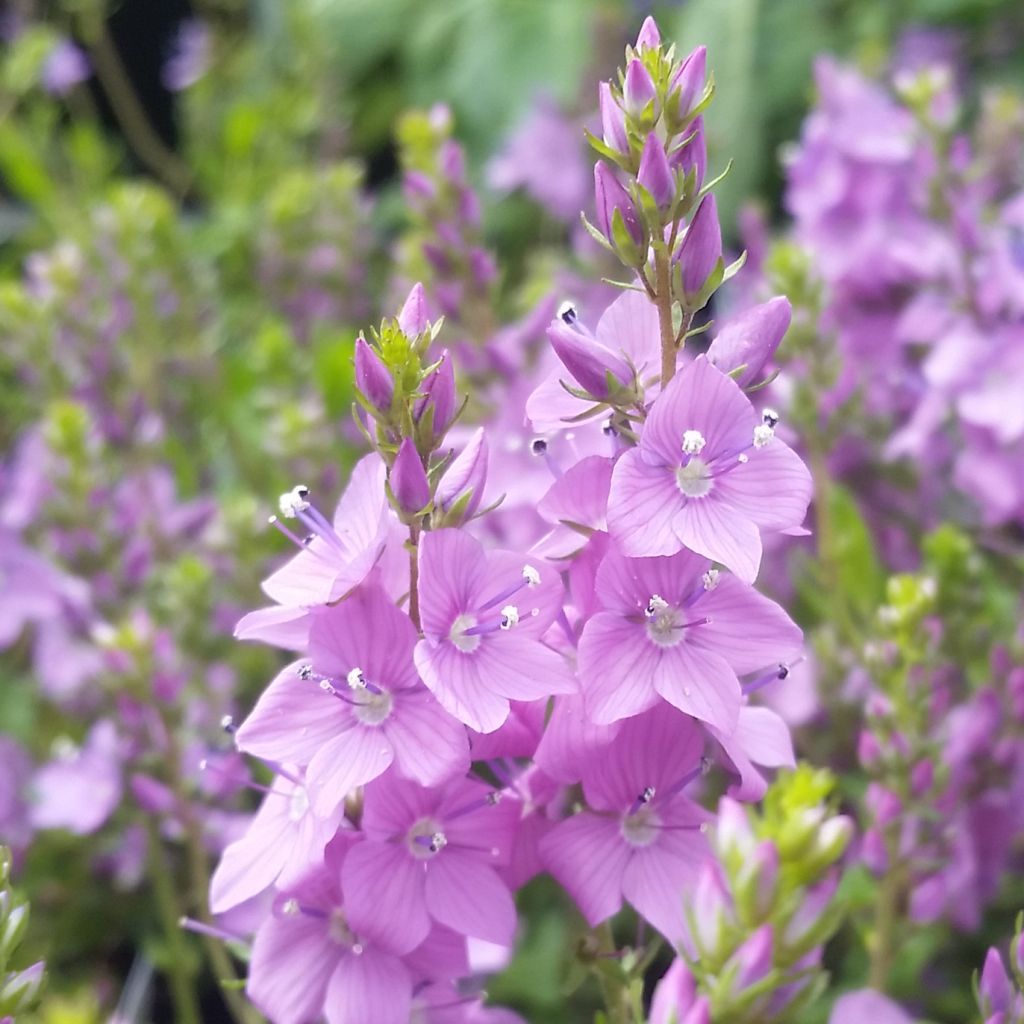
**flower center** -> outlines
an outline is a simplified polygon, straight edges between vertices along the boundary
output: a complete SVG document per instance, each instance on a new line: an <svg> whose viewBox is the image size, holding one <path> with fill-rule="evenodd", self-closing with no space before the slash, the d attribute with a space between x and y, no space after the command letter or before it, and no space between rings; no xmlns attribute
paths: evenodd
<svg viewBox="0 0 1024 1024"><path fill-rule="evenodd" d="M343 912L339 907L331 911L329 918L328 933L332 941L339 945L352 947L353 951L357 951L357 946L354 935L348 925Z"/></svg>
<svg viewBox="0 0 1024 1024"><path fill-rule="evenodd" d="M660 818L649 803L644 803L638 810L623 817L621 827L622 834L626 841L636 847L645 847L654 842L657 837L660 824Z"/></svg>
<svg viewBox="0 0 1024 1024"><path fill-rule="evenodd" d="M481 642L480 636L471 634L467 635L467 631L476 625L477 621L474 615L466 613L457 616L450 629L449 638L456 648L465 653L471 653L477 649Z"/></svg>
<svg viewBox="0 0 1024 1024"><path fill-rule="evenodd" d="M407 836L407 847L416 859L427 860L434 858L446 845L448 841L438 822L431 818L422 818L410 830Z"/></svg>
<svg viewBox="0 0 1024 1024"><path fill-rule="evenodd" d="M373 726L381 725L390 715L393 707L393 699L390 693L382 690L376 693L364 692L356 705L354 712L355 716L361 723Z"/></svg>
<svg viewBox="0 0 1024 1024"><path fill-rule="evenodd" d="M686 464L679 467L675 470L677 486L684 496L691 498L700 498L706 496L712 489L712 482L708 464L702 459L696 456L691 456Z"/></svg>
<svg viewBox="0 0 1024 1024"><path fill-rule="evenodd" d="M669 605L656 596L649 604L645 615L646 619L646 628L648 636L657 645L665 647L676 645L682 638L682 633L679 610Z"/></svg>

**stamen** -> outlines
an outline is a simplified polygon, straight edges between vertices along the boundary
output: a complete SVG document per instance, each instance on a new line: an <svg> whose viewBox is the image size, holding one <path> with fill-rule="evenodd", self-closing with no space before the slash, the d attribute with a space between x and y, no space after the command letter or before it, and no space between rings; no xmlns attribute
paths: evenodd
<svg viewBox="0 0 1024 1024"><path fill-rule="evenodd" d="M546 440L542 438L534 438L530 443L530 450L533 455L538 456L546 455L548 448L548 444Z"/></svg>
<svg viewBox="0 0 1024 1024"><path fill-rule="evenodd" d="M413 837L413 841L418 845L427 849L432 853L437 853L449 844L446 835L441 831L436 831L430 835L418 835Z"/></svg>
<svg viewBox="0 0 1024 1024"><path fill-rule="evenodd" d="M503 607L501 611L501 629L507 630L519 623L519 612L516 606L510 604Z"/></svg>
<svg viewBox="0 0 1024 1024"><path fill-rule="evenodd" d="M230 735L233 734L238 730L231 715L224 715L220 721L221 730Z"/></svg>
<svg viewBox="0 0 1024 1024"><path fill-rule="evenodd" d="M482 798L470 802L445 815L446 819L450 820L464 816L487 807L495 806L499 802L502 797L501 790L492 790Z"/></svg>
<svg viewBox="0 0 1024 1024"><path fill-rule="evenodd" d="M766 423L755 426L753 433L753 443L754 447L759 449L764 447L774 438L774 427Z"/></svg>
<svg viewBox="0 0 1024 1024"><path fill-rule="evenodd" d="M651 596L644 613L647 618L652 618L660 612L666 610L669 606L668 602L663 599L660 595L655 594Z"/></svg>
<svg viewBox="0 0 1024 1024"><path fill-rule="evenodd" d="M602 432L605 436L612 437L617 436L618 432L615 425L613 418L609 417L602 426Z"/></svg>
<svg viewBox="0 0 1024 1024"><path fill-rule="evenodd" d="M784 663L780 663L777 668L769 671L749 682L743 685L742 690L745 695L749 695L759 690L765 686L778 680L783 680L787 678L790 672L790 666Z"/></svg>
<svg viewBox="0 0 1024 1024"><path fill-rule="evenodd" d="M762 423L773 429L777 426L780 421L780 415L773 409L769 408L765 408L762 413Z"/></svg>
<svg viewBox="0 0 1024 1024"><path fill-rule="evenodd" d="M563 322L570 326L574 324L578 321L578 315L573 303L569 301L565 301L560 306L557 315Z"/></svg>
<svg viewBox="0 0 1024 1024"><path fill-rule="evenodd" d="M312 680L314 672L312 664L308 663L299 667L297 674L299 678L305 681Z"/></svg>
<svg viewBox="0 0 1024 1024"><path fill-rule="evenodd" d="M183 915L178 921L179 927L192 933L206 936L222 942L227 942L245 944L246 940L241 936L224 930Z"/></svg>
<svg viewBox="0 0 1024 1024"><path fill-rule="evenodd" d="M706 440L699 430L689 429L684 432L682 440L682 450L685 454L692 455L699 455L706 445Z"/></svg>
<svg viewBox="0 0 1024 1024"><path fill-rule="evenodd" d="M708 569L702 576L703 589L706 591L714 590L718 585L720 577L720 572L716 569Z"/></svg>
<svg viewBox="0 0 1024 1024"><path fill-rule="evenodd" d="M347 682L350 688L354 690L363 689L367 689L367 684L361 668L355 667L346 676Z"/></svg>
<svg viewBox="0 0 1024 1024"><path fill-rule="evenodd" d="M533 587L539 585L541 581L541 577L539 571L532 565L527 564L523 566L522 575L528 586Z"/></svg>

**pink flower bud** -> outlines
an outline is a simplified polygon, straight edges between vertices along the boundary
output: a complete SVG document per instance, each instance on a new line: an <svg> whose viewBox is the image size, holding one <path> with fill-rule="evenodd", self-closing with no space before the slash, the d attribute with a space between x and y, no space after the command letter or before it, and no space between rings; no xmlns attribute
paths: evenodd
<svg viewBox="0 0 1024 1024"><path fill-rule="evenodd" d="M412 288L398 316L398 324L401 331L411 338L416 338L428 328L429 324L425 292L421 283L417 282Z"/></svg>
<svg viewBox="0 0 1024 1024"><path fill-rule="evenodd" d="M615 101L609 83L603 81L599 87L599 102L603 139L606 144L614 150L620 153L628 153L629 147L623 112Z"/></svg>
<svg viewBox="0 0 1024 1024"><path fill-rule="evenodd" d="M707 148L702 117L698 117L687 127L683 144L673 151L670 157L670 162L673 167L681 171L684 176L693 171L697 190L701 188L705 178L707 166Z"/></svg>
<svg viewBox="0 0 1024 1024"><path fill-rule="evenodd" d="M645 49L658 49L661 45L661 39L660 32L654 19L652 16L648 16L644 21L638 34L634 48L639 51Z"/></svg>
<svg viewBox="0 0 1024 1024"><path fill-rule="evenodd" d="M673 113L679 121L685 121L699 101L704 88L706 77L706 47L700 45L683 62L670 81L668 93L670 98L670 102L675 101Z"/></svg>
<svg viewBox="0 0 1024 1024"><path fill-rule="evenodd" d="M648 105L656 99L656 91L654 83L648 71L640 60L633 59L628 64L623 84L623 101L626 112L633 117L640 117Z"/></svg>
<svg viewBox="0 0 1024 1024"><path fill-rule="evenodd" d="M760 380L766 364L773 356L790 324L792 312L789 300L782 296L778 296L766 302L751 308L730 321L720 330L708 349L707 359L727 374L741 367L746 367L736 378L738 384L742 387Z"/></svg>
<svg viewBox="0 0 1024 1024"><path fill-rule="evenodd" d="M379 412L386 414L390 411L394 390L394 386L391 375L375 349L371 347L361 334L356 340L354 357L356 385L363 397Z"/></svg>
<svg viewBox="0 0 1024 1024"><path fill-rule="evenodd" d="M663 145L654 133L649 133L643 148L637 179L640 185L647 189L659 207L666 208L672 203L676 193L676 183Z"/></svg>
<svg viewBox="0 0 1024 1024"><path fill-rule="evenodd" d="M395 461L390 470L389 481L393 494L401 512L407 515L416 515L430 502L430 485L421 459L413 441L409 438L404 438L400 446Z"/></svg>
<svg viewBox="0 0 1024 1024"><path fill-rule="evenodd" d="M638 246L643 242L643 233L633 203L611 169L602 162L595 164L595 200L597 224L601 231L607 238L611 239L614 211L619 210L630 236Z"/></svg>
<svg viewBox="0 0 1024 1024"><path fill-rule="evenodd" d="M691 300L699 294L722 255L722 241L715 197L709 193L700 203L689 225L676 257L681 266L683 290L686 297Z"/></svg>
<svg viewBox="0 0 1024 1024"><path fill-rule="evenodd" d="M609 375L625 387L632 383L633 373L625 360L560 317L556 317L551 323L547 331L547 335L558 357L577 383L592 396L599 399L607 398L609 394Z"/></svg>
<svg viewBox="0 0 1024 1024"><path fill-rule="evenodd" d="M450 426L456 410L456 388L453 362L447 350L443 350L436 368L429 373L420 386L423 397L418 400L414 407L414 418L419 423L429 407L433 409L433 433L435 438L441 437Z"/></svg>
<svg viewBox="0 0 1024 1024"><path fill-rule="evenodd" d="M1013 1007L1013 987L1008 976L1001 956L998 950L993 947L988 950L979 981L979 996L982 1002L983 1011L987 1014L1010 1011Z"/></svg>
<svg viewBox="0 0 1024 1024"><path fill-rule="evenodd" d="M772 925L766 924L756 930L736 951L728 962L739 967L735 982L737 993L762 980L772 968L772 961L774 946Z"/></svg>
<svg viewBox="0 0 1024 1024"><path fill-rule="evenodd" d="M446 512L467 495L468 499L464 512L465 519L471 518L478 507L483 494L487 476L488 456L488 447L485 432L481 427L473 435L462 451L451 463L438 484L435 503Z"/></svg>

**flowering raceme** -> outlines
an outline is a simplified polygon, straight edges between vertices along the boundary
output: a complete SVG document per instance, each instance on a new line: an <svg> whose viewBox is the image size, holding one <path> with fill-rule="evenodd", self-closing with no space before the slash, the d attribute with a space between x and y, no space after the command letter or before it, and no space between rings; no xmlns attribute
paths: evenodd
<svg viewBox="0 0 1024 1024"><path fill-rule="evenodd" d="M601 88L605 139L591 139L598 152L596 237L636 272L637 287L610 304L593 336L569 306L553 320L547 333L560 366L519 353L533 396L518 390L514 408L497 383L486 395L511 419L529 416L543 433L514 450L486 423L472 435L460 433L455 367L428 312L439 306L459 320L457 289L437 297L415 284L399 316L356 342L359 427L375 449L356 466L332 522L317 510L306 487L283 494L278 521L301 550L263 585L279 606L246 616L237 633L297 651L235 732L236 744L277 776L247 834L229 847L214 878L214 905L221 911L248 899L261 909L247 990L255 1004L278 1024L316 1019L401 1024L469 973L480 940L507 952L516 940L515 890L542 869L562 884L594 927L628 904L672 943L684 941L689 894L710 851L705 833L714 816L700 805L702 780L717 764L733 776L738 797L760 796L765 782L756 768L793 764L786 726L768 709L748 706L748 695L785 675L801 648L801 632L780 607L754 590L764 532L798 532L811 494L807 469L776 432L777 414L754 407L745 391L778 345L786 324L777 299L719 344L717 363L685 349L695 315L734 268L724 267L714 198L703 186L701 114L710 99L702 50L678 64L649 20L628 59L621 87ZM481 501L495 474L520 479L516 501L533 508L512 530ZM436 186L412 173L408 185L433 216ZM481 1019L463 981L451 1020ZM465 196L461 165L446 142L455 193ZM435 270L457 265L434 252Z"/></svg>

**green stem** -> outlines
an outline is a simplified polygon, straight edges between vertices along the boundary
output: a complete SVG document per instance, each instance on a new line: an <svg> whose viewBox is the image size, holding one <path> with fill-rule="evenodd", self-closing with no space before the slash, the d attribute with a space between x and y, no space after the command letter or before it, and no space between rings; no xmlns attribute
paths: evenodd
<svg viewBox="0 0 1024 1024"><path fill-rule="evenodd" d="M887 991L888 979L896 950L897 929L899 922L900 905L903 893L902 870L900 865L896 864L887 873L877 893L874 918L874 931L871 939L868 984L870 988L883 993Z"/></svg>
<svg viewBox="0 0 1024 1024"><path fill-rule="evenodd" d="M182 755L174 727L167 713L161 708L161 718L167 742L166 768L171 787L174 792L184 830L185 849L190 887L190 903L197 919L205 924L214 925L208 902L210 872L200 824L194 813L185 781L181 771ZM220 985L221 994L234 1020L239 1024L260 1024L263 1018L238 990L239 977L229 953L220 941L205 935L200 938Z"/></svg>
<svg viewBox="0 0 1024 1024"><path fill-rule="evenodd" d="M98 78L129 145L145 166L180 199L188 194L192 186L192 174L188 167L173 150L167 147L152 126L128 76L115 46L104 24L100 21L89 43L89 54Z"/></svg>
<svg viewBox="0 0 1024 1024"><path fill-rule="evenodd" d="M660 245L655 250L655 301L658 312L661 343L661 384L664 389L675 374L676 360L675 331L673 325L669 251Z"/></svg>
<svg viewBox="0 0 1024 1024"><path fill-rule="evenodd" d="M418 593L418 541L419 531L418 527L410 525L410 563L409 616L417 631L421 629Z"/></svg>
<svg viewBox="0 0 1024 1024"><path fill-rule="evenodd" d="M175 1019L183 1024L201 1024L202 1019L189 962L189 949L180 925L181 914L170 871L164 857L157 825L149 819L146 824L148 836L148 870L159 917L169 952L168 962L165 969L175 1010Z"/></svg>

